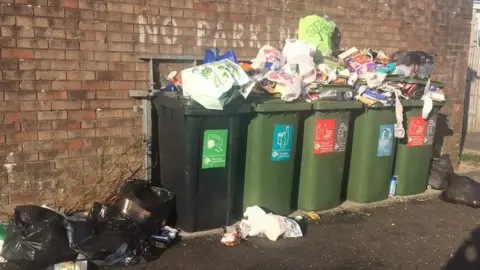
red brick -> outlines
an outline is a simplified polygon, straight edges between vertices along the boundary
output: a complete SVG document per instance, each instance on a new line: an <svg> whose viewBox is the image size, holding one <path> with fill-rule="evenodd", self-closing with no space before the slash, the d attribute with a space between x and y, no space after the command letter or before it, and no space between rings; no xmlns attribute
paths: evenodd
<svg viewBox="0 0 480 270"><path fill-rule="evenodd" d="M17 41L17 47L20 48L34 48L45 49L49 47L48 45L48 41L44 39L33 39L29 38L27 39L19 38Z"/></svg>
<svg viewBox="0 0 480 270"><path fill-rule="evenodd" d="M115 91L111 90L113 91L98 91L97 94L97 99L125 99L129 98L128 95L128 91Z"/></svg>
<svg viewBox="0 0 480 270"><path fill-rule="evenodd" d="M66 72L64 71L37 71L36 74L36 79L39 80L64 80L68 77L66 77Z"/></svg>
<svg viewBox="0 0 480 270"><path fill-rule="evenodd" d="M77 0L63 0L61 1L61 5L62 7L71 8L77 8L78 6L78 4Z"/></svg>
<svg viewBox="0 0 480 270"><path fill-rule="evenodd" d="M65 91L45 91L41 92L38 92L37 95L37 100L66 100L67 98L67 92Z"/></svg>
<svg viewBox="0 0 480 270"><path fill-rule="evenodd" d="M1 90L6 92L11 91L18 91L20 88L20 83L15 81L0 81L0 88ZM107 88L108 90L108 87Z"/></svg>
<svg viewBox="0 0 480 270"><path fill-rule="evenodd" d="M55 110L74 110L81 109L81 101L52 101L52 109Z"/></svg>
<svg viewBox="0 0 480 270"><path fill-rule="evenodd" d="M31 191L29 192L15 193L10 195L9 198L9 203L12 204L23 204L32 203L36 204L38 201L40 196L40 192L36 191Z"/></svg>
<svg viewBox="0 0 480 270"><path fill-rule="evenodd" d="M82 103L82 109L101 109L108 108L110 107L109 103L110 104L108 100L101 100L95 99L97 100L83 100Z"/></svg>
<svg viewBox="0 0 480 270"><path fill-rule="evenodd" d="M21 104L21 110L24 111L40 111L51 110L51 102L49 101L22 101Z"/></svg>
<svg viewBox="0 0 480 270"><path fill-rule="evenodd" d="M38 120L66 120L67 118L67 111L44 111L42 112L37 112L37 116Z"/></svg>
<svg viewBox="0 0 480 270"><path fill-rule="evenodd" d="M34 37L41 38L56 38L60 39L65 38L66 35L65 30L58 29L54 29L48 28L47 29L41 28L35 28L34 31Z"/></svg>
<svg viewBox="0 0 480 270"><path fill-rule="evenodd" d="M111 71L134 71L135 69L135 63L121 62L112 62L108 63L108 69ZM148 71L148 64L147 66L147 70L142 70L144 71Z"/></svg>
<svg viewBox="0 0 480 270"><path fill-rule="evenodd" d="M31 7L23 5L2 5L2 14L16 15L20 15L33 16L33 7ZM17 19L20 18L24 18L22 17L17 17Z"/></svg>
<svg viewBox="0 0 480 270"><path fill-rule="evenodd" d="M22 71L18 70L19 71L3 71L3 79L6 80L10 80L14 81L19 80L23 81L24 80L35 80L35 71L29 71L31 70L26 71Z"/></svg>
<svg viewBox="0 0 480 270"><path fill-rule="evenodd" d="M130 100L126 99L128 100L118 100L110 102L110 108L114 109L115 108L120 108L118 109L124 108L128 108L132 109L135 104L135 100Z"/></svg>
<svg viewBox="0 0 480 270"><path fill-rule="evenodd" d="M55 141L54 144L55 149L74 149L83 148L84 144L82 139L71 139L73 140L69 140Z"/></svg>
<svg viewBox="0 0 480 270"><path fill-rule="evenodd" d="M95 71L104 71L108 70L108 64L104 62L94 61L85 61L81 62L81 68L82 70Z"/></svg>
<svg viewBox="0 0 480 270"><path fill-rule="evenodd" d="M118 136L122 136L123 132L123 128L121 127L116 127L112 128L102 128L96 129L96 137L103 137Z"/></svg>
<svg viewBox="0 0 480 270"><path fill-rule="evenodd" d="M37 59L65 59L66 57L66 53L65 51L55 50L35 50L35 55L33 56Z"/></svg>
<svg viewBox="0 0 480 270"><path fill-rule="evenodd" d="M3 134L6 134L20 132L21 130L21 124L19 123L0 123L0 127L2 131Z"/></svg>
<svg viewBox="0 0 480 270"><path fill-rule="evenodd" d="M23 151L35 151L48 150L53 149L53 141L37 141L33 142L24 142L22 143Z"/></svg>
<svg viewBox="0 0 480 270"><path fill-rule="evenodd" d="M4 37L0 37L0 46L4 48L13 47L17 47L17 40L14 38Z"/></svg>
<svg viewBox="0 0 480 270"><path fill-rule="evenodd" d="M66 51L66 59L86 60L96 60L95 58L95 54L94 52L78 51Z"/></svg>
<svg viewBox="0 0 480 270"><path fill-rule="evenodd" d="M23 59L34 58L35 52L34 54L34 50L30 49L10 49L2 48L1 53L2 51L2 57L5 58L18 58Z"/></svg>
<svg viewBox="0 0 480 270"><path fill-rule="evenodd" d="M91 80L95 79L95 73L90 71L67 71L67 79L70 80Z"/></svg>
<svg viewBox="0 0 480 270"><path fill-rule="evenodd" d="M59 139L63 139L67 138L67 132L63 130L56 130L54 131L39 131L38 134L38 140L41 141L49 141Z"/></svg>
<svg viewBox="0 0 480 270"><path fill-rule="evenodd" d="M33 141L37 140L37 135L39 134L35 131L29 131L27 132L23 132L7 134L6 137L6 141L7 143L14 142L22 142Z"/></svg>
<svg viewBox="0 0 480 270"><path fill-rule="evenodd" d="M96 79L99 80L104 80L108 81L115 80L122 80L123 76L122 77L122 72L116 71L97 71L96 74Z"/></svg>
<svg viewBox="0 0 480 270"><path fill-rule="evenodd" d="M88 40L86 36L87 36L85 31L79 30L65 30L65 37L66 39L83 40Z"/></svg>
<svg viewBox="0 0 480 270"><path fill-rule="evenodd" d="M79 70L80 68L80 62L77 60L52 60L50 61L51 69L54 70L61 70L59 71L68 70Z"/></svg>
<svg viewBox="0 0 480 270"><path fill-rule="evenodd" d="M68 94L68 99L73 100L86 100L95 99L95 91L76 90L74 91L69 91ZM83 105L82 106L83 108Z"/></svg>
<svg viewBox="0 0 480 270"><path fill-rule="evenodd" d="M81 41L80 44L80 48L81 50L96 51L106 51L107 49L107 45L105 42L101 41Z"/></svg>
<svg viewBox="0 0 480 270"><path fill-rule="evenodd" d="M46 70L50 69L50 62L47 60L26 60L22 61L19 61L19 69L22 70Z"/></svg>
<svg viewBox="0 0 480 270"><path fill-rule="evenodd" d="M67 138L84 138L95 137L95 129L82 129L80 130L68 130L67 133Z"/></svg>
<svg viewBox="0 0 480 270"><path fill-rule="evenodd" d="M33 38L34 36L34 29L30 28L19 27L15 26L3 26L5 27L1 27L2 36L5 37L26 37Z"/></svg>
<svg viewBox="0 0 480 270"><path fill-rule="evenodd" d="M78 110L74 111L69 111L68 114L68 119L75 120L81 120L96 119L96 112L94 111L83 111Z"/></svg>
<svg viewBox="0 0 480 270"><path fill-rule="evenodd" d="M6 101L13 100L36 100L36 94L35 92L25 91L19 91L15 92L6 92L5 95L5 99Z"/></svg>
<svg viewBox="0 0 480 270"><path fill-rule="evenodd" d="M50 18L49 21L50 27L56 29L69 29L78 30L79 28L79 22L78 20L64 19L54 18Z"/></svg>
<svg viewBox="0 0 480 270"><path fill-rule="evenodd" d="M119 90L127 90L134 89L135 87L135 82L131 81L113 81L111 82L110 83L110 89Z"/></svg>
<svg viewBox="0 0 480 270"><path fill-rule="evenodd" d="M107 81L82 81L82 86L81 88L85 90L108 90L109 88L109 82Z"/></svg>
<svg viewBox="0 0 480 270"><path fill-rule="evenodd" d="M83 88L81 86L82 82L80 81L53 81L52 84L52 90L74 90Z"/></svg>
<svg viewBox="0 0 480 270"><path fill-rule="evenodd" d="M24 131L34 131L51 130L52 128L52 123L49 121L38 121L34 122L25 122L21 123L21 130Z"/></svg>
<svg viewBox="0 0 480 270"><path fill-rule="evenodd" d="M65 15L65 17L73 19L86 20L94 20L95 18L95 13L90 10L69 9L68 10L67 8Z"/></svg>
<svg viewBox="0 0 480 270"><path fill-rule="evenodd" d="M2 70L17 69L19 60L15 59L0 59L0 66L4 69ZM0 84L0 89L4 90L3 89L2 86ZM6 83L8 82L3 82ZM0 83L2 83L1 81Z"/></svg>
<svg viewBox="0 0 480 270"><path fill-rule="evenodd" d="M49 48L53 49L70 50L76 50L80 49L80 44L78 40L50 40L49 43Z"/></svg>
<svg viewBox="0 0 480 270"><path fill-rule="evenodd" d="M5 120L7 123L10 122L32 121L38 120L37 119L37 113L33 112L13 112L11 113L5 113Z"/></svg>
<svg viewBox="0 0 480 270"><path fill-rule="evenodd" d="M114 51L121 52L130 52L134 51L134 45L130 43L121 43L109 42L108 45L108 51L116 52Z"/></svg>
<svg viewBox="0 0 480 270"><path fill-rule="evenodd" d="M108 110L104 109L106 110L101 110L97 112L97 118L116 118L123 117L123 110L114 110L110 109Z"/></svg>
<svg viewBox="0 0 480 270"><path fill-rule="evenodd" d="M43 91L47 91L51 90L51 82L49 81L22 81L20 85L20 90L28 90Z"/></svg>
<svg viewBox="0 0 480 270"><path fill-rule="evenodd" d="M62 18L60 17L65 17L65 9L63 8L57 7L37 6L38 7L34 7L34 12L35 16L48 17L57 17Z"/></svg>
<svg viewBox="0 0 480 270"><path fill-rule="evenodd" d="M122 59L122 53L114 52L95 52L94 55L94 60L99 61L121 61Z"/></svg>
<svg viewBox="0 0 480 270"><path fill-rule="evenodd" d="M80 129L81 127L81 122L76 120L57 120L59 121L54 121L52 122L53 126L53 130L63 130Z"/></svg>
<svg viewBox="0 0 480 270"><path fill-rule="evenodd" d="M55 150L56 149L52 150L44 151L39 152L39 160L54 160L68 157L68 150Z"/></svg>
<svg viewBox="0 0 480 270"><path fill-rule="evenodd" d="M8 26L8 25L12 26L15 25L16 21L15 20L15 16L0 15L0 25L4 26Z"/></svg>
<svg viewBox="0 0 480 270"><path fill-rule="evenodd" d="M98 31L106 31L107 29L107 23L99 21L80 21L79 25L79 29L81 30Z"/></svg>
<svg viewBox="0 0 480 270"><path fill-rule="evenodd" d="M122 21L122 16L123 14L118 12L102 11L96 11L95 14L95 19L105 21ZM136 23L137 21L133 22L131 23Z"/></svg>

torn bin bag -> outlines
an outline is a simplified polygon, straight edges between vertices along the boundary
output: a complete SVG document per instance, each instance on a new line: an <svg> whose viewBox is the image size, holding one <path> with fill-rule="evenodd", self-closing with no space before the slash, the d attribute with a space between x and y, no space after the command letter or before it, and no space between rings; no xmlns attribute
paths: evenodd
<svg viewBox="0 0 480 270"><path fill-rule="evenodd" d="M1 254L8 262L19 266L23 269L44 269L50 265L66 261L75 260L78 254L68 247L67 233L64 227L65 218L60 214L47 208L31 205L22 205L15 208L13 216L8 226Z"/></svg>
<svg viewBox="0 0 480 270"><path fill-rule="evenodd" d="M107 207L98 203L94 203L88 217L79 216L71 217L67 220L66 225L70 247L90 261L98 266L127 266L142 263L147 261L150 255L150 247L148 241L149 231L114 207Z"/></svg>

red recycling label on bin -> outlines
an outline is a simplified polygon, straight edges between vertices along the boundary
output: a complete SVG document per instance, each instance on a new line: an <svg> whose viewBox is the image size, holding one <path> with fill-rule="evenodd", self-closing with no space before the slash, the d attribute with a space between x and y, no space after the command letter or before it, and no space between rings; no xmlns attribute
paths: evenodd
<svg viewBox="0 0 480 270"><path fill-rule="evenodd" d="M420 116L416 116L414 117L410 117L408 123L408 127L407 131L408 141L407 146L423 146L425 142L425 120Z"/></svg>
<svg viewBox="0 0 480 270"><path fill-rule="evenodd" d="M335 139L336 119L317 119L315 122L314 132L313 151L314 154L320 154L334 152Z"/></svg>

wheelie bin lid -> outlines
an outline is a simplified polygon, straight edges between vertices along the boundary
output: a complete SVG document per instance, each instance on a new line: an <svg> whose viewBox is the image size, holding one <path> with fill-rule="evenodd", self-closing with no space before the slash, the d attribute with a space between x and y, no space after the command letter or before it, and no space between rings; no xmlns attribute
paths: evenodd
<svg viewBox="0 0 480 270"><path fill-rule="evenodd" d="M386 77L385 81L394 82L409 83L413 83L422 85L426 85L428 81L428 79L422 79L411 77L402 76L398 75L390 75ZM444 88L444 83L440 81L431 80L430 83L433 86L440 88Z"/></svg>
<svg viewBox="0 0 480 270"><path fill-rule="evenodd" d="M354 91L354 90L350 85L344 84L328 84L326 85L320 84L317 89L311 90L308 91L312 93L317 93L329 90L346 91Z"/></svg>
<svg viewBox="0 0 480 270"><path fill-rule="evenodd" d="M176 110L180 113L187 115L215 115L219 116L224 115L228 115L243 114L252 112L252 108L249 104L245 104L240 98L238 102L234 102L225 107L224 110L213 110L207 109L189 97L185 97L181 92L170 92L156 93L153 99L153 102L157 108L161 107L165 107Z"/></svg>
<svg viewBox="0 0 480 270"><path fill-rule="evenodd" d="M291 112L306 111L311 110L311 103L305 102L306 101L287 102L283 100L279 99L269 99L265 100L257 100L252 103L253 109L256 112Z"/></svg>
<svg viewBox="0 0 480 270"><path fill-rule="evenodd" d="M424 101L422 100L416 100L408 99L406 100L402 100L401 103L404 107L423 107L424 105ZM433 106L436 107L442 107L446 105L446 102L439 102L433 101Z"/></svg>
<svg viewBox="0 0 480 270"><path fill-rule="evenodd" d="M360 102L355 100L349 101L334 101L320 100L316 100L312 102L312 106L313 110L321 111L328 110L354 110L361 109L365 106Z"/></svg>

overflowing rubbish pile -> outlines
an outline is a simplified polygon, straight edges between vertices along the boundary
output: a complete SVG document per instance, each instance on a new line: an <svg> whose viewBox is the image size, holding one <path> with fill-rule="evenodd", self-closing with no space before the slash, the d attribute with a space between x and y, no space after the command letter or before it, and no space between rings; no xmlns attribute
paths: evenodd
<svg viewBox="0 0 480 270"><path fill-rule="evenodd" d="M165 225L170 214L174 197L168 190L153 186L143 181L128 181L122 188L116 202L108 206L95 202L88 213L80 213L68 216L45 206L25 205L17 206L4 234L0 226L0 235L4 235L3 246L1 250L1 255L4 260L23 269L87 269L89 262L98 267L109 266L125 266L139 264L152 260L158 252L165 249L176 238L178 231Z"/></svg>
<svg viewBox="0 0 480 270"><path fill-rule="evenodd" d="M174 71L168 77L169 85L158 91L179 90L208 109L221 110L233 100L242 96L245 98L252 93L267 93L273 98L280 98L289 102L299 100L333 100L337 101L357 99L368 106L379 104L386 106L396 105L402 107L398 101L402 99L423 99L425 103L425 115L431 110L432 101L445 102L441 83L431 82L429 78L434 68L433 55L422 51L400 51L387 56L384 52L369 49L358 49L354 47L343 49L334 48L339 45L334 42L335 23L326 18L315 15L311 15L300 19L298 39L286 40L282 50L266 45L260 49L257 55L250 63L238 62L233 49L221 54L218 49L214 52L206 49L203 65L186 69L180 72Z"/></svg>

